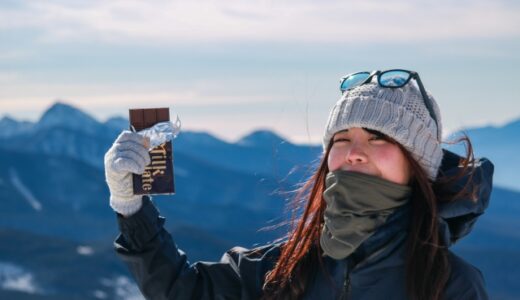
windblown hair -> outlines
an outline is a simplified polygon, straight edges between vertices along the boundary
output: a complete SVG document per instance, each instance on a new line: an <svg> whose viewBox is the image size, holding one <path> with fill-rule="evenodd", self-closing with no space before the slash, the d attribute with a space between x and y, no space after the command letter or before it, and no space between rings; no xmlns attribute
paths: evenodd
<svg viewBox="0 0 520 300"><path fill-rule="evenodd" d="M460 172L448 178L441 173L435 183L429 180L426 172L404 147L389 137L382 135L386 140L399 146L410 164L413 176L410 184L412 188L412 214L409 233L406 243L408 253L406 261L406 286L409 299L422 300L435 300L442 299L444 288L448 280L450 268L447 256L447 248L440 238L437 220L437 207L439 202L454 201L460 198L469 196L474 198L474 191L468 191L470 178L467 185L459 192L455 194L450 193L450 186L459 179L467 175L472 176L472 165L474 161L472 146L469 138L465 135L453 143L465 142L467 154L459 163L461 167ZM292 203L291 229L288 233L279 258L273 269L266 274L262 299L300 299L312 277L321 267L323 270L322 252L319 242L324 222L324 213L326 204L323 198L326 176L328 172L327 159L333 143L332 139L321 159L318 168L299 190Z"/></svg>

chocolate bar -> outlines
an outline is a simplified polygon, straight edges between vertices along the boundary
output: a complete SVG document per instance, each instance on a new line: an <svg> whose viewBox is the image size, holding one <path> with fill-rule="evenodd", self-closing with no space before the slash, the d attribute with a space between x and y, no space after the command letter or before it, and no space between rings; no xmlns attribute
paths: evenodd
<svg viewBox="0 0 520 300"><path fill-rule="evenodd" d="M145 172L141 175L133 174L133 190L135 195L156 194L175 194L173 160L173 146L171 141L153 148L150 152L151 163L145 167ZM129 109L129 115L130 125L137 131L151 127L159 122L170 121L169 108L153 108L151 109Z"/></svg>

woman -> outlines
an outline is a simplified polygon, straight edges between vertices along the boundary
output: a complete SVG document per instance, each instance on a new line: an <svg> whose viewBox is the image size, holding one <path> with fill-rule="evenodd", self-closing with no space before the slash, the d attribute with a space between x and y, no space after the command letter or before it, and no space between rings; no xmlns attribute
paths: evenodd
<svg viewBox="0 0 520 300"><path fill-rule="evenodd" d="M390 70L383 72L361 72L344 77L341 83L342 96L331 111L323 139L324 153L316 172L303 187L295 201L304 205L303 213L294 217L293 228L282 242L250 250L236 247L227 252L219 263L196 263L190 266L184 253L178 250L170 235L163 228L164 222L148 197L133 196L131 190L131 173L141 173L149 160L143 139L127 131L120 135L105 157L106 176L111 193L110 204L118 214L121 233L116 241L116 251L128 265L144 295L151 299L445 299L488 299L480 271L451 252L446 248L468 233L477 218L487 206L491 189L492 164L486 159L473 160L471 146L468 139L468 155L464 159L441 148L442 127L438 107L432 96L427 94L417 73L403 70Z"/></svg>

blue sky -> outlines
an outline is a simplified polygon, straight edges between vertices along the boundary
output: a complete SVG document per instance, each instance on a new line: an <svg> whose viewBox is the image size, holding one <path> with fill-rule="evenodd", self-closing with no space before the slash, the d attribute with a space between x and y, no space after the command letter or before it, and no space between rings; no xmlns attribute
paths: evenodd
<svg viewBox="0 0 520 300"><path fill-rule="evenodd" d="M301 143L319 143L330 107L339 99L338 80L343 74L364 70L402 68L418 71L425 85L440 105L445 132L467 127L502 124L520 118L520 85L516 82L520 65L520 3L516 1L294 1L208 1L13 1L0 1L0 116L7 114L18 119L37 120L45 109L58 99L76 106L102 120L114 115L126 116L128 108L166 106L181 119L185 129L208 131L226 140L235 140L256 128L270 128L293 141Z"/></svg>

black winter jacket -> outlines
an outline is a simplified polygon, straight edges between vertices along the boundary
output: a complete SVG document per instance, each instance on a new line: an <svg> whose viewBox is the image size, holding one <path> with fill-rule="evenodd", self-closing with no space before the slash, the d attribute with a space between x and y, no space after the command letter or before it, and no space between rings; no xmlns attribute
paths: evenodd
<svg viewBox="0 0 520 300"><path fill-rule="evenodd" d="M280 253L280 244L272 244L251 250L235 247L224 254L219 263L197 262L190 265L186 256L177 246L170 235L163 227L165 219L159 216L157 209L147 197L143 197L143 206L137 213L128 218L118 215L118 221L121 232L115 242L115 247L118 254L128 266L144 296L148 299L257 299L261 296L265 273L272 269ZM303 299L333 299L376 300L407 299L405 281L405 243L408 225L406 215L410 213L410 206L404 206L389 217L386 223L382 226L350 256L343 260L335 260L327 256L323 257L325 267L314 275L306 289ZM446 244L451 245L470 232L476 220L488 206L492 183L493 165L486 159L480 159L475 166L476 172L470 184L479 186L477 203L467 199L440 205L439 210L439 221L441 234ZM450 251L448 257L451 267L448 283L444 292L445 299L469 300L488 299L481 272ZM457 171L459 156L445 150L441 171L448 175ZM459 182L459 189L468 181L467 177Z"/></svg>

